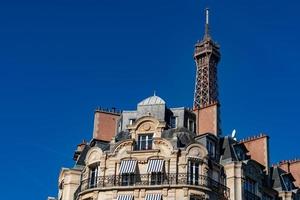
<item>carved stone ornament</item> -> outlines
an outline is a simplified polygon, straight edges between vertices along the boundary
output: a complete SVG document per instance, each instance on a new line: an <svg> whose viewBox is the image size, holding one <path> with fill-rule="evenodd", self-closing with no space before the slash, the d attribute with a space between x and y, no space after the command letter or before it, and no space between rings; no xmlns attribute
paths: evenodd
<svg viewBox="0 0 300 200"><path fill-rule="evenodd" d="M131 146L132 145L132 141L131 140L129 141L125 141L120 144L115 148L114 153L118 153L120 149L126 146Z"/></svg>
<svg viewBox="0 0 300 200"><path fill-rule="evenodd" d="M97 158L95 153L92 153L92 154L89 159L90 162L96 160Z"/></svg>
<svg viewBox="0 0 300 200"><path fill-rule="evenodd" d="M159 139L155 140L152 142L156 145L162 145L166 147L171 151L172 151L172 149L169 145L168 143L163 140Z"/></svg>
<svg viewBox="0 0 300 200"><path fill-rule="evenodd" d="M152 126L152 124L150 123L145 123L140 127L140 131L148 131L152 129L153 129Z"/></svg>
<svg viewBox="0 0 300 200"><path fill-rule="evenodd" d="M138 163L141 164L145 164L149 161L145 160L138 160Z"/></svg>
<svg viewBox="0 0 300 200"><path fill-rule="evenodd" d="M197 148L192 148L189 153L190 156L196 157L200 157L201 155L200 150Z"/></svg>

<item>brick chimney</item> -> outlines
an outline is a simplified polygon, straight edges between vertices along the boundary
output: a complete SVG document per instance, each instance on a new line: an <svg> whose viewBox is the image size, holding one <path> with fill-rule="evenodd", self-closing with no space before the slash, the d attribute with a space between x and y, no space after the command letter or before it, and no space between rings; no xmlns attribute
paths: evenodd
<svg viewBox="0 0 300 200"><path fill-rule="evenodd" d="M258 162L264 166L267 173L269 172L270 163L269 152L269 136L268 136L265 134L259 134L261 135L253 136L249 137L240 141L240 143L243 143L249 152L251 159L252 159Z"/></svg>
<svg viewBox="0 0 300 200"><path fill-rule="evenodd" d="M300 187L300 159L295 159L293 160L287 160L279 162L280 163L276 165L285 171L288 172L292 174L296 181L293 183L298 187Z"/></svg>
<svg viewBox="0 0 300 200"><path fill-rule="evenodd" d="M93 139L105 141L111 141L112 137L114 137L117 131L118 126L118 122L120 118L121 112L116 110L115 108L111 109L107 109L100 108L96 109L94 117L94 122Z"/></svg>

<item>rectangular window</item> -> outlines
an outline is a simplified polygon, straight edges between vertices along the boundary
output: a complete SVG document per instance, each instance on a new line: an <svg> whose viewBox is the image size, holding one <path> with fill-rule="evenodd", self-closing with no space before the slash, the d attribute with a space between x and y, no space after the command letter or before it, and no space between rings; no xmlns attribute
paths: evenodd
<svg viewBox="0 0 300 200"><path fill-rule="evenodd" d="M252 194L256 194L256 182L254 180L247 178L246 177L244 184L244 190L251 193Z"/></svg>
<svg viewBox="0 0 300 200"><path fill-rule="evenodd" d="M163 173L161 172L152 172L151 175L151 185L161 185L163 181Z"/></svg>
<svg viewBox="0 0 300 200"><path fill-rule="evenodd" d="M153 134L142 134L138 136L138 140L136 146L136 150L151 150L152 148Z"/></svg>
<svg viewBox="0 0 300 200"><path fill-rule="evenodd" d="M89 188L93 188L97 187L97 183L98 171L98 167L92 167L90 168L89 179Z"/></svg>
<svg viewBox="0 0 300 200"><path fill-rule="evenodd" d="M156 193L158 194L146 194L145 199L146 200L163 200L162 195L161 193Z"/></svg>
<svg viewBox="0 0 300 200"><path fill-rule="evenodd" d="M135 121L137 119L133 118L131 119L129 119L129 125L132 125Z"/></svg>
<svg viewBox="0 0 300 200"><path fill-rule="evenodd" d="M209 140L207 140L207 148L208 152L211 157L215 157L215 143Z"/></svg>
<svg viewBox="0 0 300 200"><path fill-rule="evenodd" d="M189 160L188 163L188 184L195 185L199 185L199 161L193 160Z"/></svg>
<svg viewBox="0 0 300 200"><path fill-rule="evenodd" d="M120 194L122 195L118 195L117 200L134 200L134 199L133 195L127 194L122 194L124 195Z"/></svg>
<svg viewBox="0 0 300 200"><path fill-rule="evenodd" d="M194 121L190 119L188 121L188 129L189 131L194 132Z"/></svg>
<svg viewBox="0 0 300 200"><path fill-rule="evenodd" d="M170 119L170 128L177 128L177 117L175 116L171 116Z"/></svg>
<svg viewBox="0 0 300 200"><path fill-rule="evenodd" d="M134 177L135 179L134 173L124 173L124 175L123 173L121 177L122 181L121 179L122 186L127 186L134 185Z"/></svg>
<svg viewBox="0 0 300 200"><path fill-rule="evenodd" d="M289 178L288 176L284 176L283 179L284 179L284 183L286 187L286 190L289 191L293 189L293 187L292 183Z"/></svg>

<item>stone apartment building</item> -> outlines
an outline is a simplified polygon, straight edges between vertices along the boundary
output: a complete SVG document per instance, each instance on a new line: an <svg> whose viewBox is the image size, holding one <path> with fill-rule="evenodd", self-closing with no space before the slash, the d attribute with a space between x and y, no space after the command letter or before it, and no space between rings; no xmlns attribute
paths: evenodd
<svg viewBox="0 0 300 200"><path fill-rule="evenodd" d="M205 34L202 40L197 42L195 46L194 57L196 64L196 74L194 104L192 110L184 107L174 108L168 108L165 101L155 94L138 103L136 110L118 112L115 108L111 110L99 109L95 111L93 136L89 143L84 141L77 146L74 156L75 165L71 168L62 168L58 181L58 193L57 200L202 200L206 199L219 200L300 200L300 160L287 161L271 166L269 158L269 136L262 134L238 141L232 136L222 136L220 120L220 102L218 98L217 65L221 57L219 46L213 41L209 32L208 10L206 10Z"/></svg>

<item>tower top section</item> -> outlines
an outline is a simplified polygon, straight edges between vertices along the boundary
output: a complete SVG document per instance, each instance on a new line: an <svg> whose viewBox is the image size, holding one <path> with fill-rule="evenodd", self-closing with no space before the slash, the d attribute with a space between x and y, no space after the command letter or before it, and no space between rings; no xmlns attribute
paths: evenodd
<svg viewBox="0 0 300 200"><path fill-rule="evenodd" d="M220 54L219 47L212 39L210 35L209 24L209 10L205 8L205 26L204 35L202 40L197 42L195 46L194 54L194 58L196 65L196 72L194 97L193 108L196 114L197 118L197 133L200 134L211 133L217 136L221 133L220 124L219 105L218 92L217 69L217 65L220 59Z"/></svg>
<svg viewBox="0 0 300 200"><path fill-rule="evenodd" d="M194 97L194 103L193 105L194 109L198 109L206 107L214 104L219 103L218 96L217 70L217 65L220 59L220 54L219 47L212 39L210 35L209 28L209 10L205 8L205 30L203 40L196 43L194 53L194 59L196 63L196 79Z"/></svg>

